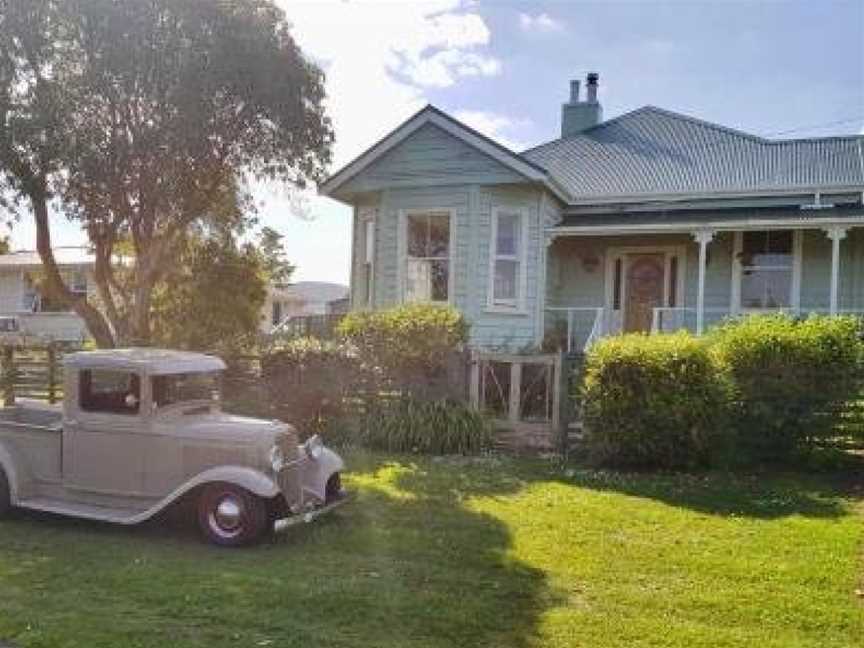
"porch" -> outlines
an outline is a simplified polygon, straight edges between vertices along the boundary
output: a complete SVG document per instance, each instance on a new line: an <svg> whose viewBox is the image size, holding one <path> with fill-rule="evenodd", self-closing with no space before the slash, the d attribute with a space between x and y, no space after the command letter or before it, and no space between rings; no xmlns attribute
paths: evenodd
<svg viewBox="0 0 864 648"><path fill-rule="evenodd" d="M545 346L571 352L583 351L601 337L626 332L670 332L684 329L700 335L726 318L765 312L787 312L801 317L810 314L864 314L864 216L840 222L801 217L777 222L751 221L700 227L669 226L604 228L585 226L558 227L548 232L546 254L546 283L544 315Z"/></svg>

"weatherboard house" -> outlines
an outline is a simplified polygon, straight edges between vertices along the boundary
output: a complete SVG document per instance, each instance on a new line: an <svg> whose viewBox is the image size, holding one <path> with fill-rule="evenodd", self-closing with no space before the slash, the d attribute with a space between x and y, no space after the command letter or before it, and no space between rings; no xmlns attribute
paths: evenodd
<svg viewBox="0 0 864 648"><path fill-rule="evenodd" d="M864 136L845 136L799 139L766 139L648 105L604 122L597 96L598 76L589 74L585 99L580 97L580 81L572 81L570 101L562 106L560 138L519 153L507 149L432 106L424 108L322 184L321 192L354 207L351 308L376 309L413 301L450 303L461 310L470 322L473 347L514 350L536 347L546 339L576 351L602 336L625 331L669 331L684 328L700 333L726 317L759 312L824 313L864 313Z"/></svg>

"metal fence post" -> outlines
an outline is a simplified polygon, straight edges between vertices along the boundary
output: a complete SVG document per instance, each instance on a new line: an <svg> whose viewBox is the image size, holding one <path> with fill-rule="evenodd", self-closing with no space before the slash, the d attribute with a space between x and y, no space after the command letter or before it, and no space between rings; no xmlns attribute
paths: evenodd
<svg viewBox="0 0 864 648"><path fill-rule="evenodd" d="M55 343L51 341L46 348L47 360L47 382L48 402L53 405L57 402L57 356Z"/></svg>

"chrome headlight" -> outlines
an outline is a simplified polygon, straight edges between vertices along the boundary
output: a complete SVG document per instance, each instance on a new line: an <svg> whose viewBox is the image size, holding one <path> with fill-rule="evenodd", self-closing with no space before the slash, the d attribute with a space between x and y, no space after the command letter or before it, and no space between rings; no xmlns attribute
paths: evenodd
<svg viewBox="0 0 864 648"><path fill-rule="evenodd" d="M316 460L320 458L323 453L324 445L319 435L313 435L304 444L307 455Z"/></svg>
<svg viewBox="0 0 864 648"><path fill-rule="evenodd" d="M274 445L269 452L269 461L274 472L278 472L281 471L285 464L285 456L283 450L278 445Z"/></svg>

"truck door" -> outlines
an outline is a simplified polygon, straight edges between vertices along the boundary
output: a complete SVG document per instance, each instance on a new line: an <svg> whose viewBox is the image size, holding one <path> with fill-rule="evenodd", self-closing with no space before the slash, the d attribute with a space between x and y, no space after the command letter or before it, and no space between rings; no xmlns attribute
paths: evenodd
<svg viewBox="0 0 864 648"><path fill-rule="evenodd" d="M137 495L142 493L144 478L143 474L146 445L146 428L142 402L141 377L136 373L122 370L93 368L78 371L77 402L68 403L64 423L64 443L63 458L64 482L67 487L106 494ZM74 392L68 397L75 398Z"/></svg>

